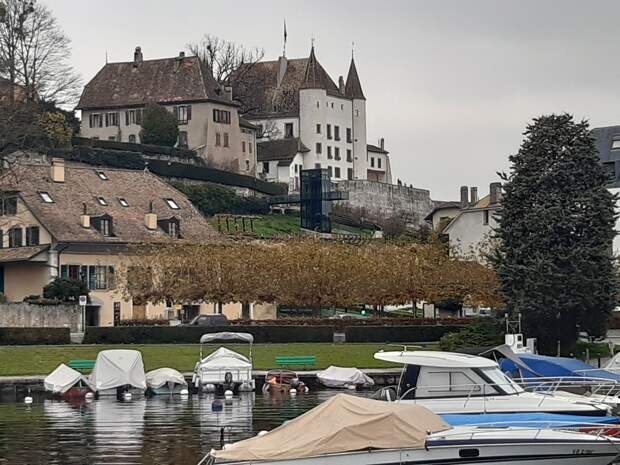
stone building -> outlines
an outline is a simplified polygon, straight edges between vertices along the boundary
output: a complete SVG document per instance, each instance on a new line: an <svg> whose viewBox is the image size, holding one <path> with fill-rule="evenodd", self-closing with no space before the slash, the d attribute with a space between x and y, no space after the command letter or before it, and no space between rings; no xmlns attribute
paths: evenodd
<svg viewBox="0 0 620 465"><path fill-rule="evenodd" d="M254 176L256 167L256 143L253 125L240 119L237 105L233 100L231 88L223 88L215 81L210 72L195 55L186 57L182 51L177 57L160 59L144 60L141 48L136 47L133 61L106 64L85 87L77 107L82 113L81 135L85 137L126 142L139 142L144 106L149 103L161 104L176 116L179 127L178 146L193 149L213 167Z"/></svg>

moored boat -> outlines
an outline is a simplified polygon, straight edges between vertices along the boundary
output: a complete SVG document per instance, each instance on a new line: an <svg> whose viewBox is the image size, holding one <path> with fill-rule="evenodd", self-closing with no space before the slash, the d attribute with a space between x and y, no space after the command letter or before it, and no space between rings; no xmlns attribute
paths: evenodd
<svg viewBox="0 0 620 465"><path fill-rule="evenodd" d="M277 394L283 394L290 393L293 388L296 393L305 393L307 389L305 385L299 378L295 371L283 369L275 369L267 372L265 376L265 381L262 389L263 393Z"/></svg>
<svg viewBox="0 0 620 465"><path fill-rule="evenodd" d="M123 349L102 350L98 354L93 369L88 379L89 383L99 396L118 396L126 393L139 394L143 394L147 388L142 355L139 351Z"/></svg>
<svg viewBox="0 0 620 465"><path fill-rule="evenodd" d="M147 387L152 394L159 395L181 394L184 390L187 391L187 383L183 375L178 371L171 368L159 368L146 373L146 377Z"/></svg>
<svg viewBox="0 0 620 465"><path fill-rule="evenodd" d="M63 364L61 364L51 373L44 379L44 384L45 390L53 394L70 398L76 398L83 397L89 392L93 390L87 378L79 372Z"/></svg>

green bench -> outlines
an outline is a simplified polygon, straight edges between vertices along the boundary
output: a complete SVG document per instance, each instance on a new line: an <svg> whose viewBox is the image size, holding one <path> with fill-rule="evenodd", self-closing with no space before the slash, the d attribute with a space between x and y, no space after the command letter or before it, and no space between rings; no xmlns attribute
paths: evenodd
<svg viewBox="0 0 620 465"><path fill-rule="evenodd" d="M92 370L95 364L95 360L79 359L77 360L72 360L67 363L67 366L76 370Z"/></svg>
<svg viewBox="0 0 620 465"><path fill-rule="evenodd" d="M281 367L286 366L312 366L316 365L316 356L276 356L275 361L277 365Z"/></svg>

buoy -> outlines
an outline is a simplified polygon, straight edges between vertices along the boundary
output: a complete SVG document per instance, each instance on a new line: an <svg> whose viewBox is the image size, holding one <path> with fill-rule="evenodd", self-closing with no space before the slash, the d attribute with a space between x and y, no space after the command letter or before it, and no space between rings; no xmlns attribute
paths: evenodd
<svg viewBox="0 0 620 465"><path fill-rule="evenodd" d="M94 397L94 393L92 392L87 392L85 395L85 399L88 400L92 400Z"/></svg>
<svg viewBox="0 0 620 465"><path fill-rule="evenodd" d="M257 435L259 437L266 435L269 432L265 430L262 430L258 432Z"/></svg>
<svg viewBox="0 0 620 465"><path fill-rule="evenodd" d="M183 389L180 391L180 395L183 396L188 396L189 394L189 393L188 389Z"/></svg>
<svg viewBox="0 0 620 465"><path fill-rule="evenodd" d="M215 392L216 390L216 386L213 384L209 384L211 383L207 384L206 383L205 390L208 392Z"/></svg>
<svg viewBox="0 0 620 465"><path fill-rule="evenodd" d="M132 393L130 392L126 392L123 394L123 398L126 400L131 400L132 398Z"/></svg>
<svg viewBox="0 0 620 465"><path fill-rule="evenodd" d="M308 393L309 391L309 389L306 385L305 387L305 393Z"/></svg>
<svg viewBox="0 0 620 465"><path fill-rule="evenodd" d="M232 397L233 395L233 391L229 390L226 390L224 394L225 397L228 398Z"/></svg>
<svg viewBox="0 0 620 465"><path fill-rule="evenodd" d="M24 403L27 404L32 404L33 402L33 398L30 396L26 396L24 399Z"/></svg>
<svg viewBox="0 0 620 465"><path fill-rule="evenodd" d="M291 388L289 392L291 395L295 395L297 394L297 390L295 388Z"/></svg>

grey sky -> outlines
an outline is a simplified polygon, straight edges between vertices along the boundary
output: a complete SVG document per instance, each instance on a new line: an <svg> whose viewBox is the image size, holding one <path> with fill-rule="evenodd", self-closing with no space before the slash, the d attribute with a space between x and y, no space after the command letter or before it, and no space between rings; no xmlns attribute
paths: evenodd
<svg viewBox="0 0 620 465"><path fill-rule="evenodd" d="M206 32L247 45L265 48L266 59L276 59L282 51L282 21L286 18L288 33L287 57L307 57L311 37L315 38L317 57L334 79L346 74L353 40L357 67L367 99L369 143L385 136L387 149L391 152L394 177L422 188L429 188L434 199L457 199L460 184L477 185L484 196L497 171L508 168L508 155L517 151L526 123L539 114L565 111L590 120L593 127L620 123L620 60L618 56L620 1L501 0L358 1L217 1L109 0L98 2L87 0L39 0L48 3L73 41L73 64L87 83L104 63L106 51L111 62L131 60L134 46L141 45L146 59L173 55Z"/></svg>

